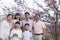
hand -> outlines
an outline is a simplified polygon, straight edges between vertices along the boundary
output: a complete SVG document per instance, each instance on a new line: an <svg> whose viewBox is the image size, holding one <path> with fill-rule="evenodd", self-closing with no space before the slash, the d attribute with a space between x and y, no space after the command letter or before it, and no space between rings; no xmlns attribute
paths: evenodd
<svg viewBox="0 0 60 40"><path fill-rule="evenodd" d="M16 34L12 35L15 36L19 36Z"/></svg>

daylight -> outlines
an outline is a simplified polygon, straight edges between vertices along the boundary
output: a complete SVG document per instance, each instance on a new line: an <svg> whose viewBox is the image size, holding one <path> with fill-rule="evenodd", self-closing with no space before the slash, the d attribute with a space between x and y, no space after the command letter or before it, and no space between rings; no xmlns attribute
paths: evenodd
<svg viewBox="0 0 60 40"><path fill-rule="evenodd" d="M21 21L21 26L23 26L24 24L25 26L29 24L27 24L25 25L25 23L24 22L26 21L27 23L29 23L29 21L31 21L32 20L33 22L30 22L30 25L29 26L36 26L37 25L36 29L34 29L35 30L34 32L37 30L37 35L33 33L33 30L30 30L33 29L34 27L31 27L31 29L29 29L31 33L33 33L33 35L32 35L33 37L32 37L33 39L32 40L41 40L41 39L38 39L38 37L36 37L37 39L34 39L34 37L35 35L37 36L42 34L38 34L39 32L42 32L38 30L39 29L39 26L41 28L40 26L44 26L46 28L45 30L46 30L46 33L43 38L42 38L43 40L60 40L60 0L0 0L0 27L5 20L7 20L9 16L6 15L11 14L13 15L13 20L12 20L14 24L14 26L17 26L15 25L15 21L17 21L17 19L19 19L19 21ZM40 25L38 21L35 23L36 25L34 25L34 22L39 19L40 21L42 21L42 24ZM0 31L1 32L0 36L4 34L6 36L4 33L2 33L2 31ZM29 21L25 19L31 18L29 19ZM15 16L16 16L16 18L18 18L15 20ZM25 15L26 12L28 15ZM9 26L11 26L9 22ZM25 36L29 34L26 33L26 35ZM18 36L16 34L14 36ZM17 40L13 38L13 40ZM19 19L20 16L21 20ZM16 15L19 15L19 16L16 16ZM6 31L5 29L4 29L5 30L4 32ZM38 16L36 16L37 14ZM0 28L2 28L1 26ZM2 39L5 40L5 39ZM30 19L32 19L30 20ZM8 23L6 22L6 23ZM31 24L33 24L31 25ZM7 31L9 31L7 30ZM0 38L1 39L1 37ZM23 38L23 39L25 39ZM9 18L10 19L10 18ZM24 21L25 20L25 21ZM44 25L45 25L45 26ZM46 26L46 27L45 26ZM5 28L5 27L4 27ZM9 28L9 27L8 27ZM1 29L2 30L2 29ZM23 30L22 30L23 31ZM32 31L32 32L31 31ZM17 32L16 32L17 33ZM10 36L10 35L9 35ZM6 40L7 40L7 39Z"/></svg>

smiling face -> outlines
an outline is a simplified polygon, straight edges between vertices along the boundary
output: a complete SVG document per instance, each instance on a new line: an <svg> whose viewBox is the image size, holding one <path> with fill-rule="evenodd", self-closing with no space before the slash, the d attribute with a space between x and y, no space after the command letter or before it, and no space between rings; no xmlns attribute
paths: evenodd
<svg viewBox="0 0 60 40"><path fill-rule="evenodd" d="M15 22L15 28L18 29L20 28L20 21L16 21L18 22Z"/></svg>
<svg viewBox="0 0 60 40"><path fill-rule="evenodd" d="M35 18L36 21L40 20L40 16L38 15L36 15Z"/></svg>
<svg viewBox="0 0 60 40"><path fill-rule="evenodd" d="M15 24L15 28L18 29L20 28L20 25L19 24Z"/></svg>
<svg viewBox="0 0 60 40"><path fill-rule="evenodd" d="M30 15L29 14L25 14L25 18L28 19L30 18Z"/></svg>
<svg viewBox="0 0 60 40"><path fill-rule="evenodd" d="M16 19L18 20L22 17L20 15L16 15Z"/></svg>
<svg viewBox="0 0 60 40"><path fill-rule="evenodd" d="M9 15L7 18L8 21L11 21L13 19L12 15Z"/></svg>
<svg viewBox="0 0 60 40"><path fill-rule="evenodd" d="M29 30L29 26L27 24L25 27L25 30Z"/></svg>

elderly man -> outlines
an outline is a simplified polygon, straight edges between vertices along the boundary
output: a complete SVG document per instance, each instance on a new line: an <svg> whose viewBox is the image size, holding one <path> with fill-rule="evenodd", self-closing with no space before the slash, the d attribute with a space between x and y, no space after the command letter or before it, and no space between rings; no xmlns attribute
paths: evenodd
<svg viewBox="0 0 60 40"><path fill-rule="evenodd" d="M11 14L8 14L7 17L7 19L2 22L0 27L1 27L0 31L1 29L0 40L9 40L9 36L10 30L12 26L12 18L13 18Z"/></svg>
<svg viewBox="0 0 60 40"><path fill-rule="evenodd" d="M46 28L45 24L41 21L40 20L40 15L36 14L35 16L35 20L33 24L33 28L34 36L34 40L42 40L42 38L45 33L45 28Z"/></svg>

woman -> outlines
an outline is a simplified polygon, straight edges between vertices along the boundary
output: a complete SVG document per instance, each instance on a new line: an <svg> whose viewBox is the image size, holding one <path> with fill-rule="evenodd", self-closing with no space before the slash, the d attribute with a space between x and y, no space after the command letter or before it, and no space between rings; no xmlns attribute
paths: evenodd
<svg viewBox="0 0 60 40"><path fill-rule="evenodd" d="M19 13L16 13L13 21L15 24L16 21L20 21L22 27L21 16Z"/></svg>

